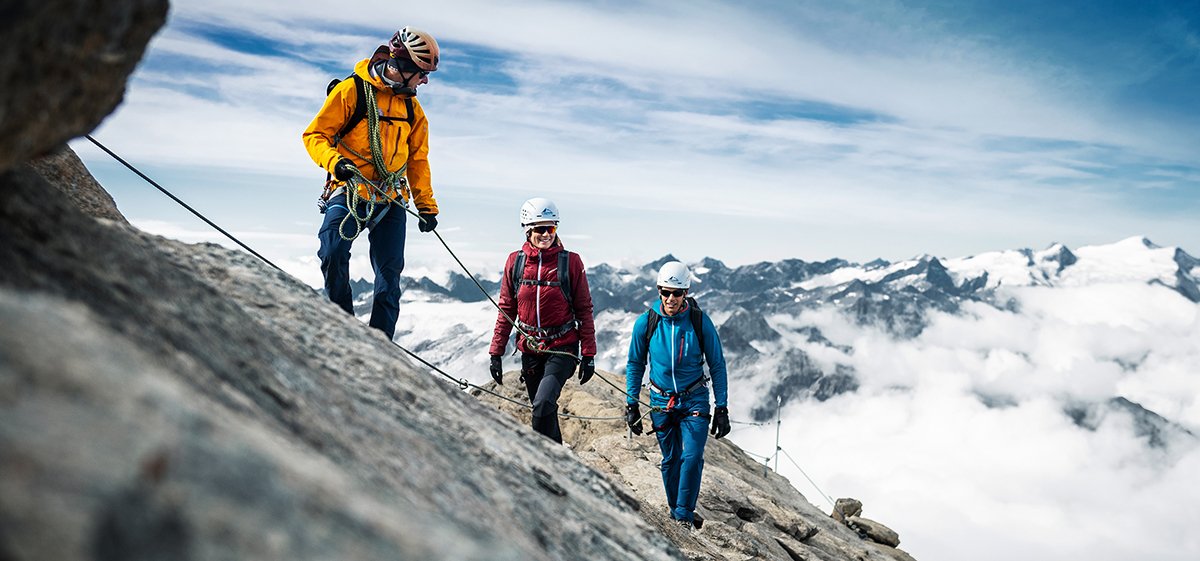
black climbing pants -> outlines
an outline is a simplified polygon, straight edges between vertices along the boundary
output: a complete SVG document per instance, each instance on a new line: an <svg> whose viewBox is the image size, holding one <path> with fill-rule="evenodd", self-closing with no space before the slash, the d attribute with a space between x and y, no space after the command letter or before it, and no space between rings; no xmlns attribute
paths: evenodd
<svg viewBox="0 0 1200 561"><path fill-rule="evenodd" d="M522 353L522 374L533 409L532 414L532 428L537 432L544 435L558 443L563 442L558 421L558 406L557 402L563 387L576 370L577 362L573 357L556 354ZM552 349L572 354L577 354L578 344L573 344Z"/></svg>

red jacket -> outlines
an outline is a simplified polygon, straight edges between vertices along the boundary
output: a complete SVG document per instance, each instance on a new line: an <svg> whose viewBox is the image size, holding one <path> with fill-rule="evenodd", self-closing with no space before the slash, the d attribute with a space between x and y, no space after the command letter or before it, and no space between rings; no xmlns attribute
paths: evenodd
<svg viewBox="0 0 1200 561"><path fill-rule="evenodd" d="M577 320L578 328L571 329L547 342L549 348L580 342L582 356L596 356L596 346L592 301L583 264L578 254L570 253L568 274L572 291L572 308L568 305L560 287L521 284L514 298L511 273L519 252L513 252L507 259L501 281L499 306L503 313L498 314L489 354L503 355L514 325L504 316L515 317L520 323L551 330ZM542 251L526 242L521 249L526 255L526 263L520 279L558 282L558 253L564 250L560 243ZM536 352L532 346L526 346L526 337L519 336L517 349L525 353Z"/></svg>

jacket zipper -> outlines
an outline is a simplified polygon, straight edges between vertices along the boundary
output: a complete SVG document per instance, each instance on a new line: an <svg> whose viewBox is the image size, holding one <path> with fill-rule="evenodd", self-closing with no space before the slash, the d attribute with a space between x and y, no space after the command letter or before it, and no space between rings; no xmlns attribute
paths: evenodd
<svg viewBox="0 0 1200 561"><path fill-rule="evenodd" d="M678 393L678 385L676 380L675 371L676 362L675 359L675 349L671 347L670 352L670 356L672 357L671 364L672 385L677 396ZM674 338L677 332L676 326L672 323L671 328L671 335L669 339L672 347L676 346Z"/></svg>
<svg viewBox="0 0 1200 561"><path fill-rule="evenodd" d="M542 325L540 315L540 303L541 281L541 272L543 263L541 251L539 253L539 259L536 272L535 273L535 278L538 282L535 286L537 287L535 293L536 297L535 302L535 310L537 325L539 332L542 328Z"/></svg>
<svg viewBox="0 0 1200 561"><path fill-rule="evenodd" d="M394 161L397 154L398 154L399 144L401 140L401 134L403 131L403 127L400 125L396 125L397 129L396 134L396 142L394 146L394 150L392 156L389 161L389 168ZM393 96L389 102L389 111L391 110L391 106L395 104L395 97ZM408 117L406 114L406 118Z"/></svg>

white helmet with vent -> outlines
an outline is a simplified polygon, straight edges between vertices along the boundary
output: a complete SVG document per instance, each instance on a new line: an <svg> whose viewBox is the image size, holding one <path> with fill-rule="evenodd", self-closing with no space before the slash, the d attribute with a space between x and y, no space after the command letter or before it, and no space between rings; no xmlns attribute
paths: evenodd
<svg viewBox="0 0 1200 561"><path fill-rule="evenodd" d="M527 233L531 229L533 225L541 223L552 223L557 225L560 220L559 212L555 204L549 199L539 197L526 200L520 209L520 223Z"/></svg>
<svg viewBox="0 0 1200 561"><path fill-rule="evenodd" d="M673 261L664 264L659 271L657 279L657 285L661 287L680 289L690 289L690 270L682 263L677 261Z"/></svg>

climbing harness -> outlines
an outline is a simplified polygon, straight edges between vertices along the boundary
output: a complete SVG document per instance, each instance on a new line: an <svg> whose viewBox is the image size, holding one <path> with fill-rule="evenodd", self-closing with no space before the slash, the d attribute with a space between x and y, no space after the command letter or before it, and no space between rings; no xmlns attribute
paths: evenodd
<svg viewBox="0 0 1200 561"><path fill-rule="evenodd" d="M665 432L679 425L685 417L700 417L707 421L712 417L708 412L694 411L689 412L683 411L673 411L669 409L670 404L665 412L667 416L662 425L653 426L651 432Z"/></svg>
<svg viewBox="0 0 1200 561"><path fill-rule="evenodd" d="M709 381L707 374L698 379L681 391L675 392L661 388L652 382L649 382L650 390L657 394L668 398L668 403L662 410L669 411L674 408L678 399L685 397L696 391L703 390L707 391L706 383Z"/></svg>

